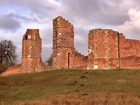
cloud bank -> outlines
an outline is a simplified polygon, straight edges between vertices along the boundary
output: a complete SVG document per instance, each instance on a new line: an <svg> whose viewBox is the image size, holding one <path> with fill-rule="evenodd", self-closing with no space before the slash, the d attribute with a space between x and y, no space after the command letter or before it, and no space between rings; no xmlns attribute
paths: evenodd
<svg viewBox="0 0 140 105"><path fill-rule="evenodd" d="M140 30L140 1L138 0L83 0L35 0L37 1L31 0L11 0L13 1L5 0L0 0L0 40L7 39L9 39L13 41L17 47L18 57L19 55L19 61L21 61L21 51L22 37L24 34L27 28L36 28L40 29L40 35L42 39L43 51L43 61L47 60L50 55L51 55L52 51L52 21L55 17L60 16L61 16L68 20L74 25L75 39L75 46L78 51L85 55L87 55L87 47L88 34L89 30L96 28L112 29L116 31L118 31L122 33L128 38L140 40L140 34L139 36Z"/></svg>

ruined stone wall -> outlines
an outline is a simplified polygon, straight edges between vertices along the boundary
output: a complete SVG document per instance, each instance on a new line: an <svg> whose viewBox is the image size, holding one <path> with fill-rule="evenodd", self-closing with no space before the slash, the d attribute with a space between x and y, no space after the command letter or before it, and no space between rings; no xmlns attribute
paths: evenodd
<svg viewBox="0 0 140 105"><path fill-rule="evenodd" d="M105 30L98 29L94 29L89 32L88 41L88 65L87 69L123 69L140 69L140 41L136 40L126 39L125 36L115 31L105 29Z"/></svg>
<svg viewBox="0 0 140 105"><path fill-rule="evenodd" d="M62 17L58 17L53 20L53 69L71 69L76 68L74 69L82 68L86 68L84 63L83 65L82 61L83 62L87 62L87 59L84 58L84 56L77 52L74 47L74 30L73 25L63 18Z"/></svg>
<svg viewBox="0 0 140 105"><path fill-rule="evenodd" d="M123 69L139 69L140 67L140 41L127 39L121 34L115 31L108 29L102 29L104 30L98 29L94 29L89 32L88 39L88 56L84 56L77 51L74 47L74 30L73 25L63 18L62 17L58 17L53 20L53 69L59 69L63 68L68 69L66 68L75 69Z"/></svg>
<svg viewBox="0 0 140 105"><path fill-rule="evenodd" d="M38 72L46 70L50 70L53 69L49 66L46 66L42 61L41 59L42 53L41 54L42 50L42 41L39 35L39 30L37 29L27 29L27 30L23 37L22 42L22 63L18 65L15 65L10 67L2 74L3 76L8 75L14 74L25 73L34 72Z"/></svg>
<svg viewBox="0 0 140 105"><path fill-rule="evenodd" d="M73 31L73 26L67 21L61 17L58 17L54 19L53 22L53 69L56 69L69 68L69 59L71 53L72 55L72 50L74 47L73 42L74 44L73 34L74 36Z"/></svg>
<svg viewBox="0 0 140 105"><path fill-rule="evenodd" d="M136 40L134 40L126 39L125 36L124 37L121 33L119 37L120 41L119 43L120 49L120 68L125 69L140 69L140 41Z"/></svg>
<svg viewBox="0 0 140 105"><path fill-rule="evenodd" d="M20 65L13 66L8 68L8 70L4 73L2 75L18 74L19 73L40 71L56 69L78 69L82 70L89 69L87 70L100 69L140 69L140 41L136 40L134 40L126 39L125 36L115 31L108 29L94 29L89 31L88 38L88 56L85 56L80 53L75 49L74 44L74 29L73 25L63 18L59 16L53 20L53 62L52 67L50 66L45 66L41 59L42 53L42 41L39 35L39 30L37 29L27 29L27 30L23 37L22 44L22 64Z"/></svg>
<svg viewBox="0 0 140 105"><path fill-rule="evenodd" d="M18 74L22 73L20 69L21 68L21 64L17 64L19 65L15 65L10 67L3 73L2 72L2 76L13 75L14 74Z"/></svg>
<svg viewBox="0 0 140 105"><path fill-rule="evenodd" d="M118 33L114 31L105 29L105 30L98 29L94 29L89 32L88 39L88 65L87 69L114 69L119 68L119 61L118 57L119 59L118 50Z"/></svg>
<svg viewBox="0 0 140 105"><path fill-rule="evenodd" d="M83 55L77 51L75 49L73 52L73 63L71 68L74 69L86 70L87 68L87 63L88 57Z"/></svg>
<svg viewBox="0 0 140 105"><path fill-rule="evenodd" d="M42 52L41 54L42 48L42 43L41 39L39 35L39 30L37 29L27 29L27 30L24 36L23 35L22 46L22 60L21 71L24 72L31 72L38 71L42 71L43 64L41 58Z"/></svg>

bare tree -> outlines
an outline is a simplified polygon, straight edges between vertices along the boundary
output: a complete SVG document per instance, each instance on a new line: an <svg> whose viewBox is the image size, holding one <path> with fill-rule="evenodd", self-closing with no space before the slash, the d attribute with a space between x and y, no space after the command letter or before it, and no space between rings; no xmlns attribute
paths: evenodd
<svg viewBox="0 0 140 105"><path fill-rule="evenodd" d="M17 60L16 47L13 43L12 41L8 40L3 40L1 41L0 42L0 66L3 67L6 65L6 67L8 67L16 63Z"/></svg>

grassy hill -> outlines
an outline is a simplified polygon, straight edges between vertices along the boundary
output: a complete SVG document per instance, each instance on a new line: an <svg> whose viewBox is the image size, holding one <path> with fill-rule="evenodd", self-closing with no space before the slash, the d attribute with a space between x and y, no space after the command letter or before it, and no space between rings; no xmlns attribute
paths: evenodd
<svg viewBox="0 0 140 105"><path fill-rule="evenodd" d="M5 77L0 77L0 105L13 105L11 104L18 105L62 105L60 104L67 105L98 105L98 104L102 105L106 104L121 105L128 105L128 103L135 105L140 104L140 70L101 70L97 71L79 70L56 70L54 71L48 71L37 73L22 74L9 76Z"/></svg>

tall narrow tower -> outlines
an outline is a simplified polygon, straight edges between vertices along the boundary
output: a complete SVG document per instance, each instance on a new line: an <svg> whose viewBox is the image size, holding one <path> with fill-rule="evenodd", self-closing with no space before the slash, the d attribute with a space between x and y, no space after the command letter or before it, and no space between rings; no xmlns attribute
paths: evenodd
<svg viewBox="0 0 140 105"><path fill-rule="evenodd" d="M60 17L55 18L53 21L53 69L60 69L64 68L65 69L70 68L70 67L72 63L71 59L72 53L73 48L74 50L74 30L73 25L63 18L59 16Z"/></svg>
<svg viewBox="0 0 140 105"><path fill-rule="evenodd" d="M27 29L27 30L23 37L22 42L22 63L21 68L22 72L29 72L40 71L41 67L40 68L41 57L42 53L41 55L41 45L42 47L41 43L42 45L41 39L39 35L39 30L37 29Z"/></svg>

